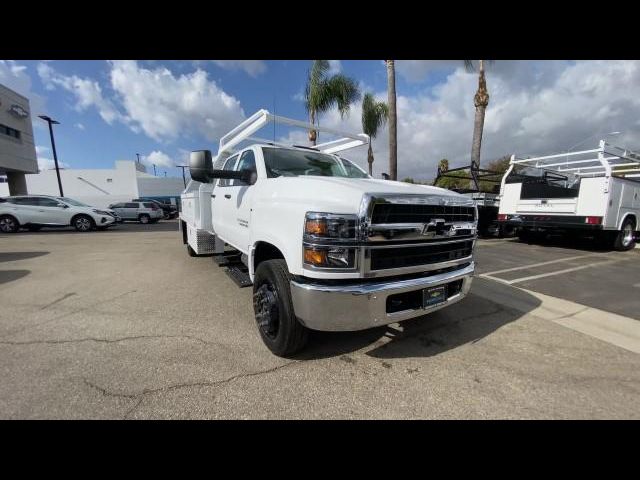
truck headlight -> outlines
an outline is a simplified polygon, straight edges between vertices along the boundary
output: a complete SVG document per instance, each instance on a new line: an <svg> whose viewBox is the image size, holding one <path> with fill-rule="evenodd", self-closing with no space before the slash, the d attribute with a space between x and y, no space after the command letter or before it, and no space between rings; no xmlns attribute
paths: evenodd
<svg viewBox="0 0 640 480"><path fill-rule="evenodd" d="M305 219L304 236L305 240L320 240L324 239L331 240L355 240L356 236L356 215L346 215L315 212L307 212Z"/></svg>
<svg viewBox="0 0 640 480"><path fill-rule="evenodd" d="M350 248L342 247L304 246L304 263L313 267L328 268L354 268L355 264L355 248Z"/></svg>

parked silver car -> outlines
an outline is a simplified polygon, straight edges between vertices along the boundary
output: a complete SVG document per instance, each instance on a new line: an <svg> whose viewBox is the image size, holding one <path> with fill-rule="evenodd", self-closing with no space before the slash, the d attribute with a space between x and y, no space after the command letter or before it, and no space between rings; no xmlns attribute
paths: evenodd
<svg viewBox="0 0 640 480"><path fill-rule="evenodd" d="M163 211L159 206L152 202L124 202L110 205L109 208L115 211L118 216L124 221L138 221L143 224L154 223L163 218Z"/></svg>

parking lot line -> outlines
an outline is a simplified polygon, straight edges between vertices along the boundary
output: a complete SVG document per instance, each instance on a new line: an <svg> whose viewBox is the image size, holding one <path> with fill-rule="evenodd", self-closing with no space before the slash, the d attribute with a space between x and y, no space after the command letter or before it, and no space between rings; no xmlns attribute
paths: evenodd
<svg viewBox="0 0 640 480"><path fill-rule="evenodd" d="M523 277L511 280L506 280L498 279L501 281L510 285L517 283L520 283L525 281L538 279L551 276L567 273L601 265L609 264L617 262L619 260L607 260L609 261L597 262L585 265L574 267L532 276ZM489 278L495 279L495 277L491 277Z"/></svg>
<svg viewBox="0 0 640 480"><path fill-rule="evenodd" d="M582 255L570 257L566 257L559 259L543 262L532 264L528 264L520 266L488 272L479 275L485 277L491 277L497 274L527 269L558 263L568 261L584 258L593 257L602 257L602 255L592 254L586 254Z"/></svg>

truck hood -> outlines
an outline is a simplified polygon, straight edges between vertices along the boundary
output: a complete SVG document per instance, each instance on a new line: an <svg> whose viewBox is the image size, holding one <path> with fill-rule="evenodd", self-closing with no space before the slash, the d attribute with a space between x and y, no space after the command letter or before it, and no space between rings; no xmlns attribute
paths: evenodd
<svg viewBox="0 0 640 480"><path fill-rule="evenodd" d="M282 201L286 200L302 202L308 205L311 199L315 208L334 212L337 207L341 213L356 213L364 194L383 195L419 195L445 197L449 200L472 204L472 200L455 192L437 187L393 181L373 179L355 179L336 177L302 176L298 177L281 177L270 179L264 183L269 184L269 197Z"/></svg>

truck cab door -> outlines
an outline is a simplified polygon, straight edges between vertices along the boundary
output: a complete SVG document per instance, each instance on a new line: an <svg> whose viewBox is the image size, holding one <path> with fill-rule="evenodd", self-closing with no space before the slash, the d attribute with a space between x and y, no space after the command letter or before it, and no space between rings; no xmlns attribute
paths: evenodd
<svg viewBox="0 0 640 480"><path fill-rule="evenodd" d="M233 170L240 171L246 170L251 172L251 179L248 183L241 180L232 180L232 185L229 189L231 195L230 199L224 198L232 203L227 207L229 215L229 230L230 242L245 253L249 253L250 245L251 200L254 189L253 185L257 180L257 174L255 156L253 150L246 150L241 155Z"/></svg>
<svg viewBox="0 0 640 480"><path fill-rule="evenodd" d="M212 197L212 223L215 234L227 243L231 243L231 230L230 221L232 217L231 206L232 204L231 199L235 196L233 192L232 180L228 179L218 179L216 185L213 190ZM222 170L233 170L238 159L239 155L233 155L226 160Z"/></svg>

